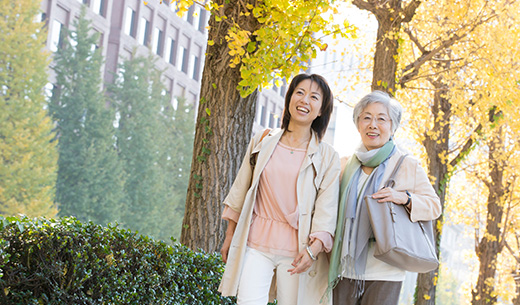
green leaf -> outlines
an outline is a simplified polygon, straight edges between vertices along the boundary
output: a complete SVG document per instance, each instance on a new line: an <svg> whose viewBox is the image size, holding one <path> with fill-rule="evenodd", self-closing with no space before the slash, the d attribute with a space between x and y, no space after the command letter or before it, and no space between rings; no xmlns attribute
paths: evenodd
<svg viewBox="0 0 520 305"><path fill-rule="evenodd" d="M212 151L204 146L202 148L202 152L205 154L209 155L211 152Z"/></svg>
<svg viewBox="0 0 520 305"><path fill-rule="evenodd" d="M256 42L249 42L247 45L247 52L252 53L256 50Z"/></svg>

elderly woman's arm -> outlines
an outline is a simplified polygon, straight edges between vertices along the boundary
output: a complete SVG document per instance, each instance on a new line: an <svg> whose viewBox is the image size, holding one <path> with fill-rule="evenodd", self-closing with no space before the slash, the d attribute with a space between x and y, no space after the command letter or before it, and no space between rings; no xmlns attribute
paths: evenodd
<svg viewBox="0 0 520 305"><path fill-rule="evenodd" d="M395 179L396 183L395 188L382 188L371 196L381 203L389 201L406 207L410 214L410 219L415 222L432 220L438 218L442 212L439 198L435 192L428 178L426 173L419 164L417 160L411 157L405 159Z"/></svg>
<svg viewBox="0 0 520 305"><path fill-rule="evenodd" d="M415 170L415 176L413 189L409 190L411 197L410 217L412 221L431 220L437 219L442 214L442 209L439 198L432 186L430 181L426 173L416 160L414 160Z"/></svg>

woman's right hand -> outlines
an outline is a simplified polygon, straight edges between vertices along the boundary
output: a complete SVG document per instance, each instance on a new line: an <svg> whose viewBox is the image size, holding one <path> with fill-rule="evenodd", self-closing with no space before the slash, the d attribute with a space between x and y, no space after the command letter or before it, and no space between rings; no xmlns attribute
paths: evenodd
<svg viewBox="0 0 520 305"><path fill-rule="evenodd" d="M220 252L222 256L223 263L227 263L227 260L229 251L236 226L237 223L229 219L228 223L228 227L227 227L225 239L221 248Z"/></svg>
<svg viewBox="0 0 520 305"><path fill-rule="evenodd" d="M231 242L232 238L232 235L230 239L226 233L226 237L223 244L221 249L220 252L222 256L222 259L224 263L227 263L227 258Z"/></svg>

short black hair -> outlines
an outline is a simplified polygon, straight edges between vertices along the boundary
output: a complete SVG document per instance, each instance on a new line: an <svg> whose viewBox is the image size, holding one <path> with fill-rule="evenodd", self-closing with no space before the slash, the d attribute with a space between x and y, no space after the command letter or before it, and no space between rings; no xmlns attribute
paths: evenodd
<svg viewBox="0 0 520 305"><path fill-rule="evenodd" d="M310 79L312 83L316 83L320 88L323 94L322 98L321 115L316 118L312 123L311 127L317 134L319 140L321 141L325 133L328 126L333 109L333 94L325 78L317 74L309 74L303 73L294 77L292 80L285 96L285 107L284 109L281 128L289 131L288 128L291 117L289 110L289 106L292 95L294 92L297 85L305 80Z"/></svg>

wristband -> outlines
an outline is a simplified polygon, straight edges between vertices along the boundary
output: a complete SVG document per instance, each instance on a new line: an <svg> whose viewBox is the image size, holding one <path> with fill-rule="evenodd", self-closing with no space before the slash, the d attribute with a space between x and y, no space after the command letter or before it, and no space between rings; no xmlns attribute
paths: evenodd
<svg viewBox="0 0 520 305"><path fill-rule="evenodd" d="M409 208L409 207L411 203L411 194L407 191L405 191L408 198L406 203L403 205L407 208Z"/></svg>

